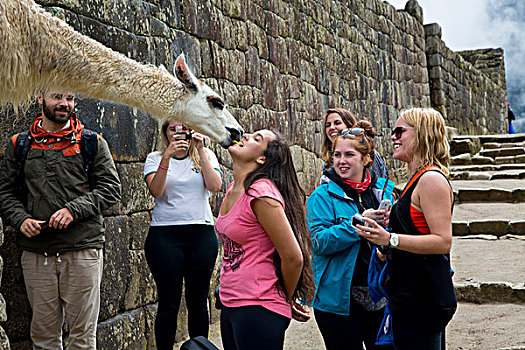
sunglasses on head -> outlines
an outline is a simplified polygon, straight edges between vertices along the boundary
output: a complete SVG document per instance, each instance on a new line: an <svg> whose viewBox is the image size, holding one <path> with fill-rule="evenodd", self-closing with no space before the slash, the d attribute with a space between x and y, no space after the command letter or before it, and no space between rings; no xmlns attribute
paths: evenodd
<svg viewBox="0 0 525 350"><path fill-rule="evenodd" d="M340 131L340 135L342 136L347 135L355 135L353 136L365 135L365 130L362 128L345 128Z"/></svg>
<svg viewBox="0 0 525 350"><path fill-rule="evenodd" d="M396 139L400 139L403 133L408 130L411 129L415 129L412 127L399 126L395 128L392 131L391 135L394 136L395 136Z"/></svg>

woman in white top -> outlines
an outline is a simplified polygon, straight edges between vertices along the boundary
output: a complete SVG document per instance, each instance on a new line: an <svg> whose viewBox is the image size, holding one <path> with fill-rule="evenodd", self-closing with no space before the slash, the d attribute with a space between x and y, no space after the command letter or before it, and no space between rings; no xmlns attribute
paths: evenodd
<svg viewBox="0 0 525 350"><path fill-rule="evenodd" d="M218 192L222 185L221 175L218 162L213 152L204 147L204 136L194 132L177 121L165 121L162 127L163 152L154 152L148 155L144 169L144 177L150 192L155 199L150 229L145 244L146 259L156 283L158 292L158 308L155 323L155 332L157 349L173 349L177 324L177 318L182 292L183 278L185 282L185 296L188 312L188 328L190 337L203 336L207 337L209 321L207 307L207 300L211 275L217 255L218 245L214 229L213 215L208 200L211 192Z"/></svg>

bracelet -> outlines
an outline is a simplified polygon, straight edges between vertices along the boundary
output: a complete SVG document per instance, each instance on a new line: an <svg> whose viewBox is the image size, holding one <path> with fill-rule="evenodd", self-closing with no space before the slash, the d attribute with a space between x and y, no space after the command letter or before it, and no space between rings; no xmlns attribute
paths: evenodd
<svg viewBox="0 0 525 350"><path fill-rule="evenodd" d="M159 168L166 170L168 170L168 167L165 167L159 164Z"/></svg>

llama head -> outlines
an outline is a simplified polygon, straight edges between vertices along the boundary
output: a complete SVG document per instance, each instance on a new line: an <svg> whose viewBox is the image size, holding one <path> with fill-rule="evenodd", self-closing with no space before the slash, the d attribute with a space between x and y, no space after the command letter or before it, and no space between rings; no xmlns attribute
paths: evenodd
<svg viewBox="0 0 525 350"><path fill-rule="evenodd" d="M176 60L174 66L174 71L176 76L184 85L187 92L184 98L175 102L169 117L182 122L193 129L208 136L225 148L231 146L234 140L239 141L244 131L242 128L227 109L223 99L208 86L196 78L190 70L185 61L184 54L180 54Z"/></svg>

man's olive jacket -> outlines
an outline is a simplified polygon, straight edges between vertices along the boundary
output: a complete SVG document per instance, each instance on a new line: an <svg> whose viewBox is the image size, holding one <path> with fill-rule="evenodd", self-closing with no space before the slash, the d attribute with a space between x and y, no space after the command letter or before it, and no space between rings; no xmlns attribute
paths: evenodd
<svg viewBox="0 0 525 350"><path fill-rule="evenodd" d="M29 238L19 232L19 243L23 249L38 253L51 254L87 248L102 248L104 244L104 224L102 212L111 205L119 201L121 196L121 188L118 175L106 141L102 137L98 137L97 150L89 177L84 168L84 161L80 153L80 138L83 126L73 113L69 127L54 133L49 133L40 127L41 115L38 115L30 130L33 140L25 162L23 182L24 191L20 191L20 187L17 183L17 175L18 165L15 153L16 135L8 143L0 169L0 212L3 219L19 230L24 220L28 218L49 221L52 214L62 208L67 208L72 213L74 221L66 228L61 230L50 228L41 230L39 235Z"/></svg>

